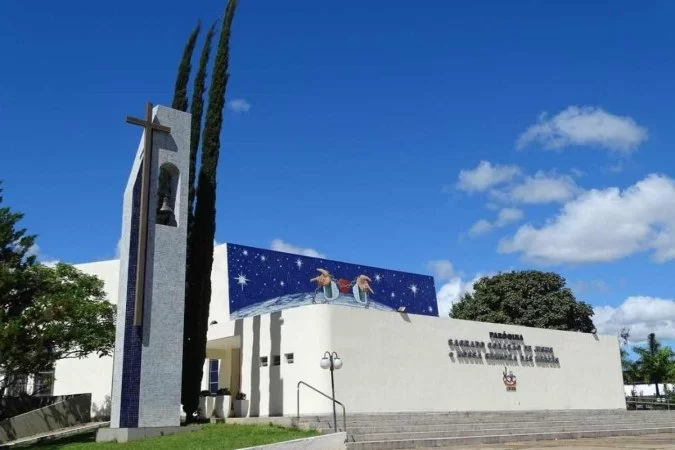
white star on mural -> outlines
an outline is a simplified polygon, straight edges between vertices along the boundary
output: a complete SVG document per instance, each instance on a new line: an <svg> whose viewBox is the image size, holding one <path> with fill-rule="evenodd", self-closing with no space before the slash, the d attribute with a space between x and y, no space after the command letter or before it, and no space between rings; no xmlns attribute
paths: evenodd
<svg viewBox="0 0 675 450"><path fill-rule="evenodd" d="M418 291L418 289L416 285L414 284L412 284L409 288L413 294L415 296Z"/></svg>
<svg viewBox="0 0 675 450"><path fill-rule="evenodd" d="M376 274L375 277L375 281L380 282L382 278L383 277L379 274Z"/></svg>
<svg viewBox="0 0 675 450"><path fill-rule="evenodd" d="M262 255L260 257L261 261L264 261L262 262L266 261L266 256Z"/></svg>
<svg viewBox="0 0 675 450"><path fill-rule="evenodd" d="M244 274L240 273L236 279L237 279L237 284L241 285L242 290L243 292L244 286L251 280L248 280Z"/></svg>
<svg viewBox="0 0 675 450"><path fill-rule="evenodd" d="M284 281L280 281L280 286L282 286L282 288L285 284L285 282Z"/></svg>
<svg viewBox="0 0 675 450"><path fill-rule="evenodd" d="M393 291L391 294L392 299L393 298L395 298L395 294Z"/></svg>
<svg viewBox="0 0 675 450"><path fill-rule="evenodd" d="M248 252L247 250L243 250L243 252L242 252L244 256L248 256Z"/></svg>
<svg viewBox="0 0 675 450"><path fill-rule="evenodd" d="M298 269L300 269L302 267L303 263L300 259L299 257L295 262L296 266L297 264Z"/></svg>

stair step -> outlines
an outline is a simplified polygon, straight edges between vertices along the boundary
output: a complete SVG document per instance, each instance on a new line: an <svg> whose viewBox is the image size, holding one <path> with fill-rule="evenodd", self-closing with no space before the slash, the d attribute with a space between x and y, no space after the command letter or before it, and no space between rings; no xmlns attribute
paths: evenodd
<svg viewBox="0 0 675 450"><path fill-rule="evenodd" d="M347 415L347 425L368 422L389 423L399 423L409 421L422 423L435 422L445 423L452 421L457 423L490 422L500 422L524 420L529 421L546 421L551 420L556 421L565 418L581 419L590 418L604 418L611 419L641 415L646 417L669 416L675 413L675 411L627 411L609 414L579 414L567 413L563 414L549 413L534 414L530 413L514 413L470 415L456 413L452 414L421 413L417 414L383 415L374 414L368 415ZM312 418L301 418L299 423L333 423L333 417L324 417L320 416ZM338 421L342 422L342 417L338 417Z"/></svg>
<svg viewBox="0 0 675 450"><path fill-rule="evenodd" d="M388 440L357 442L348 442L347 448L351 450L376 450L399 449L445 447L449 447L457 445L470 445L543 440L555 440L619 436L633 436L662 433L675 433L675 426L667 427L616 428L610 428L599 430L592 430L557 432L527 433L521 434L495 434L479 436L451 437L393 440Z"/></svg>
<svg viewBox="0 0 675 450"><path fill-rule="evenodd" d="M647 414L640 412L627 415L589 417L574 417L568 416L540 418L515 418L509 417L507 421L503 418L476 418L472 420L456 420L447 418L430 420L422 417L405 419L396 421L388 420L379 420L375 417L371 417L367 420L347 422L347 429L351 432L362 429L405 429L419 427L472 427L476 428L506 424L515 427L525 424L531 424L538 423L552 426L562 423L572 424L573 423L593 424L610 423L650 423L656 421L675 421L675 411L664 414ZM303 426L321 430L333 430L333 419L329 421L315 422L303 422ZM343 429L343 422L338 419L338 428Z"/></svg>
<svg viewBox="0 0 675 450"><path fill-rule="evenodd" d="M673 418L652 419L654 418L639 420L589 421L569 421L539 422L489 423L491 424L479 423L451 424L418 424L405 426L401 425L371 426L373 427L357 426L348 429L350 435L358 435L380 433L394 433L402 431L413 432L461 431L469 432L474 430L495 429L540 428L548 428L566 426L587 425L596 427L600 426L613 425L617 427L625 425L630 425L647 423L651 425L655 425L670 424L675 426L675 414ZM330 427L322 427L316 429L328 432L332 431L332 426ZM339 425L340 430L343 427Z"/></svg>
<svg viewBox="0 0 675 450"><path fill-rule="evenodd" d="M576 432L624 429L624 430L641 429L645 427L634 424L623 426L618 425L614 426L610 424L592 425L576 424L572 426L542 427L530 427L506 429L502 428L493 429L465 430L423 431L402 431L390 433L356 434L352 435L353 442L378 441L391 441L406 440L429 439L460 437L473 437L497 435L520 435L532 433L557 433ZM675 428L675 422L670 423L656 424L651 425L650 428Z"/></svg>

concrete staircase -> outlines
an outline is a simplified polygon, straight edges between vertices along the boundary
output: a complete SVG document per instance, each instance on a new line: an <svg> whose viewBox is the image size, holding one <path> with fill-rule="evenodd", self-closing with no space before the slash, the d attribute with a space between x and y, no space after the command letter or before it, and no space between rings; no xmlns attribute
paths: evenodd
<svg viewBox="0 0 675 450"><path fill-rule="evenodd" d="M601 437L663 433L675 433L675 411L538 411L516 412L446 412L379 414L359 414L347 416L348 449L356 450L425 448L540 440L573 439L587 437ZM324 416L301 418L300 423L305 426L316 429L323 433L333 433L333 418ZM338 416L338 431L343 431L342 417Z"/></svg>

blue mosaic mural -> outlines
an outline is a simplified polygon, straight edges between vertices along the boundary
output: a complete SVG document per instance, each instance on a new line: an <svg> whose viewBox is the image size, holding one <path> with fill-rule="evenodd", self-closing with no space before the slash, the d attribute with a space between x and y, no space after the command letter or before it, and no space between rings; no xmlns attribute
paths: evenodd
<svg viewBox="0 0 675 450"><path fill-rule="evenodd" d="M133 186L132 204L132 212L128 261L126 306L124 336L124 346L120 408L120 428L138 427L139 405L140 379L142 348L142 328L133 326L134 318L135 290L139 236L141 184L142 163Z"/></svg>
<svg viewBox="0 0 675 450"><path fill-rule="evenodd" d="M436 295L433 277L286 253L227 243L230 314L231 319L244 318L310 304L325 303L386 311L396 311L401 307L405 307L405 313L438 316Z"/></svg>

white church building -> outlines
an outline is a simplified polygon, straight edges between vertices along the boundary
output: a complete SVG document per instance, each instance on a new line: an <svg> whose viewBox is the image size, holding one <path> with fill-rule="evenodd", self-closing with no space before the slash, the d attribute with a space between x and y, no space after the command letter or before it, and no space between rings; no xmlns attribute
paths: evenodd
<svg viewBox="0 0 675 450"><path fill-rule="evenodd" d="M456 320L438 316L435 288L431 277L228 244L215 247L207 351L204 369L203 389L215 392L219 387L246 394L249 416L291 416L297 414L332 414L332 401L302 386L298 405L298 385L301 381L331 395L331 375L320 363L326 352L336 352L343 366L334 372L335 398L346 406L348 413L422 411L502 411L592 409L626 409L617 337ZM55 365L53 395L91 393L94 413L100 410L111 393L113 358L92 356L83 360L62 360ZM102 278L110 302L118 303L119 260L79 264L78 269Z"/></svg>

